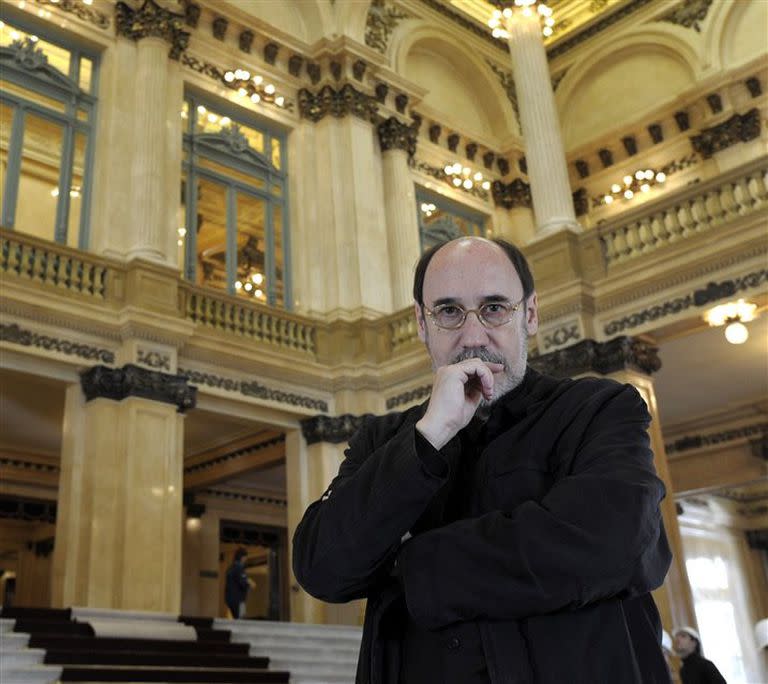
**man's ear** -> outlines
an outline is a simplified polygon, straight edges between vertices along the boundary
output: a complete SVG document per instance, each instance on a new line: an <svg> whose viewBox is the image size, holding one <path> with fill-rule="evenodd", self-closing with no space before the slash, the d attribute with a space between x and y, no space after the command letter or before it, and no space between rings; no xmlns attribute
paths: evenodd
<svg viewBox="0 0 768 684"><path fill-rule="evenodd" d="M525 310L526 322L526 328L529 335L535 335L538 330L539 322L537 293L534 291L527 301Z"/></svg>
<svg viewBox="0 0 768 684"><path fill-rule="evenodd" d="M414 308L415 316L417 324L417 330L419 339L424 343L426 343L426 324L422 306L415 302L414 303Z"/></svg>

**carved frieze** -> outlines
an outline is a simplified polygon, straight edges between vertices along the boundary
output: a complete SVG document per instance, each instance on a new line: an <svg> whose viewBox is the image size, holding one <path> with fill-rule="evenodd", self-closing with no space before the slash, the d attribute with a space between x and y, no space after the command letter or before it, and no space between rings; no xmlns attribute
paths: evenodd
<svg viewBox="0 0 768 684"><path fill-rule="evenodd" d="M289 73L293 76L298 77L300 74L302 66L304 62L304 59L301 55L295 54L290 57L288 61L288 65Z"/></svg>
<svg viewBox="0 0 768 684"><path fill-rule="evenodd" d="M89 360L110 364L114 363L116 355L112 351L85 344L74 342L36 333L22 328L16 324L0 324L0 341L28 347L36 347L48 351L52 351Z"/></svg>
<svg viewBox="0 0 768 684"><path fill-rule="evenodd" d="M196 405L197 388L189 385L185 376L169 374L151 370L132 364L128 364L121 368L112 368L101 365L95 366L81 373L81 386L87 401L99 398L106 398L120 401L131 396L175 405L180 413L192 408Z"/></svg>
<svg viewBox="0 0 768 684"><path fill-rule="evenodd" d="M553 349L563 346L572 341L578 341L581 337L580 327L578 321L574 322L568 322L558 327L539 335L543 340L542 345L543 351L547 351Z"/></svg>
<svg viewBox="0 0 768 684"><path fill-rule="evenodd" d="M665 444L665 449L668 455L670 454L697 449L744 439L750 439L761 436L768 433L768 423L761 423L722 431L715 433L692 435L686 435L672 442Z"/></svg>
<svg viewBox="0 0 768 684"><path fill-rule="evenodd" d="M365 44L381 53L386 53L390 36L401 20L409 18L408 14L397 8L387 4L384 0L373 0L369 9L366 21Z"/></svg>
<svg viewBox="0 0 768 684"><path fill-rule="evenodd" d="M574 162L575 167L580 178L585 178L590 175L589 165L585 160L579 159Z"/></svg>
<svg viewBox="0 0 768 684"><path fill-rule="evenodd" d="M516 87L512 73L501 68L491 60L486 59L486 62L495 74L506 93L508 99L511 104L515 114L518 125L521 131L518 97L516 91Z"/></svg>
<svg viewBox="0 0 768 684"><path fill-rule="evenodd" d="M375 88L375 98L380 104L384 104L389 90L389 86L385 83L378 83Z"/></svg>
<svg viewBox="0 0 768 684"><path fill-rule="evenodd" d="M555 377L569 377L589 373L597 373L605 375L623 370L636 370L650 375L661 368L661 362L658 356L658 349L645 341L625 336L621 336L605 342L599 342L589 339L578 342L571 346L529 359L529 364L537 370Z"/></svg>
<svg viewBox="0 0 768 684"><path fill-rule="evenodd" d="M371 414L357 415L346 414L338 416L331 416L319 415L301 421L302 433L308 445L320 442L326 442L335 444L347 442Z"/></svg>
<svg viewBox="0 0 768 684"><path fill-rule="evenodd" d="M140 9L135 9L121 0L116 4L116 26L117 34L131 39L135 41L148 37L158 37L163 39L171 45L168 57L177 61L188 46L190 33L182 29L186 16L173 13L161 7L153 0L145 0Z"/></svg>
<svg viewBox="0 0 768 684"><path fill-rule="evenodd" d="M212 22L212 33L214 38L220 41L224 41L225 40L228 27L229 23L227 19L223 17L216 17Z"/></svg>
<svg viewBox="0 0 768 684"><path fill-rule="evenodd" d="M496 157L495 153L491 151L487 151L482 156L484 168L491 170L493 166L493 163Z"/></svg>
<svg viewBox="0 0 768 684"><path fill-rule="evenodd" d="M90 6L83 4L81 0L35 0L36 4L41 6L54 8L60 11L73 14L77 17L94 25L101 29L105 29L109 28L111 22L109 16L101 12Z"/></svg>
<svg viewBox="0 0 768 684"><path fill-rule="evenodd" d="M448 135L446 140L449 151L456 152L459 144L460 138L459 134L455 133Z"/></svg>
<svg viewBox="0 0 768 684"><path fill-rule="evenodd" d="M239 48L242 52L249 53L251 52L253 42L255 37L253 32L249 30L244 30L239 34L238 41Z"/></svg>
<svg viewBox="0 0 768 684"><path fill-rule="evenodd" d="M386 407L388 411L402 405L425 398L431 394L432 385L428 384L399 394L389 398L386 401Z"/></svg>
<svg viewBox="0 0 768 684"><path fill-rule="evenodd" d="M182 0L182 6L184 10L185 23L192 28L197 28L201 13L201 7L190 0Z"/></svg>
<svg viewBox="0 0 768 684"><path fill-rule="evenodd" d="M661 124L657 123L648 126L648 131L651 138L654 144L657 144L663 141L664 137L663 134L663 130Z"/></svg>
<svg viewBox="0 0 768 684"><path fill-rule="evenodd" d="M735 114L724 122L708 129L703 129L700 134L691 136L691 141L695 150L701 154L703 158L708 159L716 153L740 142L746 142L760 136L760 118L758 109L754 108L745 114Z"/></svg>
<svg viewBox="0 0 768 684"><path fill-rule="evenodd" d="M138 348L136 357L137 363L153 369L170 372L171 368L171 357L169 353L161 352L153 350Z"/></svg>
<svg viewBox="0 0 768 684"><path fill-rule="evenodd" d="M526 183L520 178L517 178L508 183L497 180L493 181L491 188L494 201L496 205L509 209L523 207L528 208L532 208L532 199L530 185Z"/></svg>
<svg viewBox="0 0 768 684"><path fill-rule="evenodd" d="M682 26L686 28L693 28L696 33L701 32L701 23L705 20L713 0L683 0L683 2L677 5L671 10L660 17L660 20Z"/></svg>
<svg viewBox="0 0 768 684"><path fill-rule="evenodd" d="M708 103L713 114L717 114L721 112L723 108L722 99L720 95L716 93L713 93L706 96L707 103Z"/></svg>
<svg viewBox="0 0 768 684"><path fill-rule="evenodd" d="M267 64L274 65L276 61L279 50L279 45L272 42L268 42L264 47L263 51L264 59Z"/></svg>
<svg viewBox="0 0 768 684"><path fill-rule="evenodd" d="M680 132L684 132L690 128L690 118L688 112L684 111L675 112L674 117L677 124Z"/></svg>
<svg viewBox="0 0 768 684"><path fill-rule="evenodd" d="M745 84L752 98L759 97L762 93L762 87L760 81L757 77L751 77L745 80Z"/></svg>
<svg viewBox="0 0 768 684"><path fill-rule="evenodd" d="M406 151L410 157L416 152L417 134L412 125L408 125L399 121L396 117L389 117L377 126L377 130L380 144L381 151L383 152L394 149L398 149Z"/></svg>
<svg viewBox="0 0 768 684"><path fill-rule="evenodd" d="M350 84L345 84L341 89L336 90L329 85L325 86L316 94L307 89L301 89L298 94L298 100L300 116L314 122L318 122L328 115L339 118L351 115L373 123L377 120L378 104L374 98L357 90Z"/></svg>
<svg viewBox="0 0 768 684"><path fill-rule="evenodd" d="M608 168L610 166L614 163L612 150L605 148L603 148L598 151L598 155L604 168Z"/></svg>

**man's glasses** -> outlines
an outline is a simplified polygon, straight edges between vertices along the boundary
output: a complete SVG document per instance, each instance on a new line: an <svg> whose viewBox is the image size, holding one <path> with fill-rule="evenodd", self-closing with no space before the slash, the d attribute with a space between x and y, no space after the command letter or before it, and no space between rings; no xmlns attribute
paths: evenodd
<svg viewBox="0 0 768 684"><path fill-rule="evenodd" d="M498 301L488 302L475 309L464 309L461 305L448 303L436 306L432 311L425 306L424 310L438 328L453 330L462 328L469 313L475 313L482 325L487 328L494 328L508 323L524 301L525 297L516 304L506 301Z"/></svg>

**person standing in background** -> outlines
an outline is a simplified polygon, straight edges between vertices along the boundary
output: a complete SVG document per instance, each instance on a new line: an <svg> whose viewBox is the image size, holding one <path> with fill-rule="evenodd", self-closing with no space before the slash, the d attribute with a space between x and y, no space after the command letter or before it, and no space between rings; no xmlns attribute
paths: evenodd
<svg viewBox="0 0 768 684"><path fill-rule="evenodd" d="M244 616L245 610L245 601L250 587L250 583L245 571L245 563L244 558L248 555L245 548L241 547L236 550L233 562L229 567L226 574L225 597L225 602L235 620Z"/></svg>
<svg viewBox="0 0 768 684"><path fill-rule="evenodd" d="M701 649L701 641L699 633L691 627L685 626L674 631L674 650L682 658L682 666L680 670L681 681L685 684L726 684L726 681L717 668L712 662L703 657Z"/></svg>

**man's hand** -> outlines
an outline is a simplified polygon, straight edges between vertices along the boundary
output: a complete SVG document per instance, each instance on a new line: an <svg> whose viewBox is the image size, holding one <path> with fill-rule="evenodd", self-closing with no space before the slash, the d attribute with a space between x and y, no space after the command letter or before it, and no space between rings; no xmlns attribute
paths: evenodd
<svg viewBox="0 0 768 684"><path fill-rule="evenodd" d="M451 365L440 367L435 374L430 401L425 415L417 422L415 427L438 451L470 422L483 398L489 402L493 395L494 378L493 373L500 372L505 368L502 364L485 362L475 358Z"/></svg>

